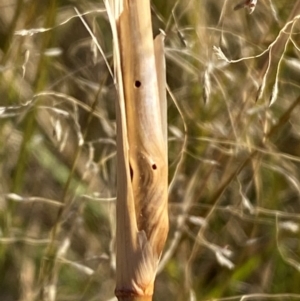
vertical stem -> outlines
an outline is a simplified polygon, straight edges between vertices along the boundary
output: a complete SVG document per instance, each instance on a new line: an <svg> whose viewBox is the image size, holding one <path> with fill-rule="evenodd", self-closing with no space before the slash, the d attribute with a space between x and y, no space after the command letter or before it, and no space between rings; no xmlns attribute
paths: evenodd
<svg viewBox="0 0 300 301"><path fill-rule="evenodd" d="M119 99L116 106L117 118L118 185L117 198L117 256L116 267L117 271L116 288L116 295L119 301L148 301L152 300L154 284L158 264L168 231L167 193L168 179L167 150L167 127L165 85L165 69L163 47L163 36L159 35L153 43L150 4L150 0L123 0L123 12L117 18L117 35L118 43L114 43L120 48L116 52L115 66L118 76L118 85Z"/></svg>

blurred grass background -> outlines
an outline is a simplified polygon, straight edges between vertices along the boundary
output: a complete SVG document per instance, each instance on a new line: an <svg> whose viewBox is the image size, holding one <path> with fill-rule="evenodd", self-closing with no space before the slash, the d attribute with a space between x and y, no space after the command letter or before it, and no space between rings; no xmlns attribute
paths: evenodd
<svg viewBox="0 0 300 301"><path fill-rule="evenodd" d="M249 15L246 9L234 11L237 0L171 0L165 1L153 0L152 7L154 35L162 28L166 33L166 49L168 93L170 187L170 233L156 282L155 300L240 300L243 295L246 300L300 300L300 246L299 242L300 198L299 167L300 157L300 114L299 107L300 83L300 1L259 0L253 14ZM52 282L56 300L114 300L114 263L116 172L115 116L114 107L116 92L109 68L113 69L111 32L103 1L67 1L0 0L0 279L0 299L7 301L38 299L43 284ZM88 25L103 51L103 57L87 29ZM51 259L51 249L56 251L56 260ZM83 15L80 19L74 7Z"/></svg>

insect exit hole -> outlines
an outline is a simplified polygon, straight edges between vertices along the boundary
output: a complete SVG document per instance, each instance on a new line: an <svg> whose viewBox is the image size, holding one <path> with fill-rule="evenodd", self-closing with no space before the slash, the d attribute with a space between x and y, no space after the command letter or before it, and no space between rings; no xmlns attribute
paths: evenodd
<svg viewBox="0 0 300 301"><path fill-rule="evenodd" d="M141 87L141 82L138 80L136 80L135 83L135 87L137 88Z"/></svg>

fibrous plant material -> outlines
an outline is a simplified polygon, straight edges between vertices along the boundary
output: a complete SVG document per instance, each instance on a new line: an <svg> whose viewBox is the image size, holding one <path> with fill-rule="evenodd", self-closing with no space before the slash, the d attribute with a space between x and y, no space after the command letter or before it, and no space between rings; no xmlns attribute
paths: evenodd
<svg viewBox="0 0 300 301"><path fill-rule="evenodd" d="M117 76L117 86L119 97L116 107L117 117L118 183L117 202L117 222L116 295L119 300L152 300L154 281L160 257L168 233L167 192L168 179L167 150L166 99L165 92L165 69L163 55L163 35L161 34L153 41L150 8L150 1L127 0L120 3L112 2L106 3L114 36L115 56L115 69ZM119 7L119 13L115 9Z"/></svg>

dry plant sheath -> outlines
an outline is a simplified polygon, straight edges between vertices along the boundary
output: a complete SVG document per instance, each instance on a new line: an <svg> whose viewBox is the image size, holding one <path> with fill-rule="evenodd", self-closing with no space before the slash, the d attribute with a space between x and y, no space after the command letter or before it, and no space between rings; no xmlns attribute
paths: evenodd
<svg viewBox="0 0 300 301"><path fill-rule="evenodd" d="M122 4L115 1L106 3L109 15L118 5L119 15L114 11L114 18L110 17L110 21L114 20L116 25L112 25L114 35L115 55L115 69L118 81L119 100L117 104L117 128L118 166L117 219L117 258L116 262L117 276L115 293L119 300L152 300L154 282L159 260L166 240L168 229L167 194L168 177L167 154L167 132L166 109L165 80L165 70L162 33L153 41L150 7L150 0L123 0Z"/></svg>

